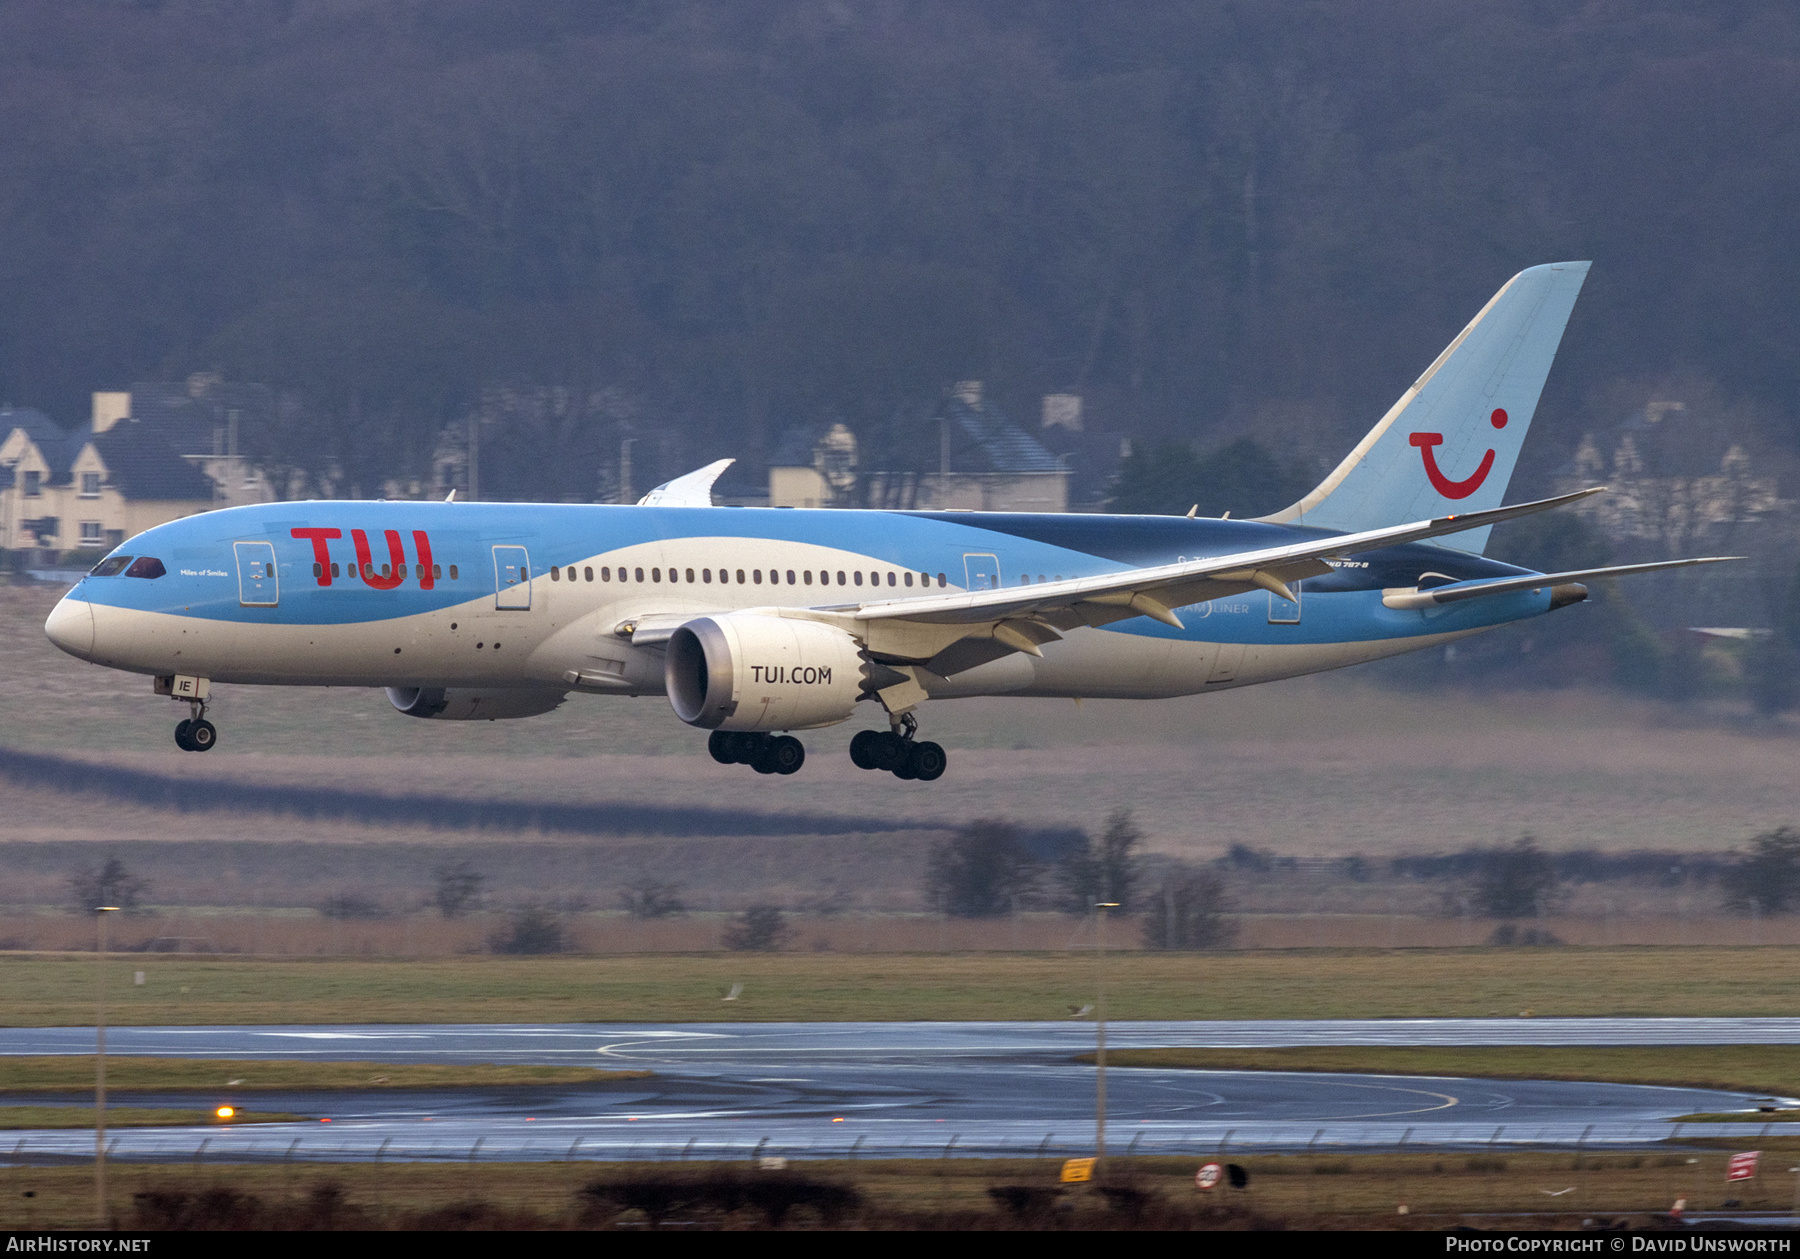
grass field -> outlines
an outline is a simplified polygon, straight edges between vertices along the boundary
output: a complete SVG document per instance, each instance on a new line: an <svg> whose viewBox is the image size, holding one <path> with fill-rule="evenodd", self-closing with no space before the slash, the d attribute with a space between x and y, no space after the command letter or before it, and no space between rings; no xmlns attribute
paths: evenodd
<svg viewBox="0 0 1800 1259"><path fill-rule="evenodd" d="M113 1162L109 1170L109 1201L119 1226L168 1228L643 1229L656 1227L650 1206L668 1226L735 1229L768 1228L767 1190L797 1182L850 1187L858 1197L838 1222L844 1228L931 1229L1254 1227L1439 1230L1464 1222L1487 1228L1574 1228L1594 1216L1643 1224L1683 1197L1691 1210L1715 1209L1731 1198L1747 1209L1791 1209L1794 1178L1777 1173L1726 1187L1726 1151L1682 1151L1581 1157L1554 1153L1231 1156L1251 1174L1247 1189L1198 1191L1192 1177L1207 1156L1110 1159L1105 1183L1062 1187L1056 1182L1061 1160L953 1159L795 1163L784 1173L761 1172L747 1164L495 1164L197 1165L182 1168ZM95 1213L91 1167L0 1169L0 1228L31 1229L89 1225ZM733 1212L684 1202L684 1186L724 1180L750 1201ZM825 1223L819 1211L802 1205L783 1217L788 1228L816 1228ZM1800 1138L1766 1142L1769 1167L1800 1148ZM1022 1209L1010 1209L990 1191L998 1189Z"/></svg>
<svg viewBox="0 0 1800 1259"><path fill-rule="evenodd" d="M487 956L452 960L280 961L145 954L109 960L109 1022L139 1025L317 1023L961 1020L1065 1018L1093 1001L1096 974L1092 954L885 955L784 953L515 958ZM1343 1018L1648 1015L1781 1016L1800 1010L1800 950L1785 948L1670 948L1451 950L1294 950L1222 954L1116 953L1107 959L1108 1012L1116 1019ZM85 955L0 955L0 1026L76 1026L92 1024L95 959ZM743 985L736 1001L721 1000L736 985ZM144 970L146 983L133 985L132 971Z"/></svg>
<svg viewBox="0 0 1800 1259"><path fill-rule="evenodd" d="M649 1077L649 1071L613 1071L588 1068L527 1065L465 1064L408 1064L136 1057L112 1054L107 1061L107 1087L117 1091L218 1091L225 1085L241 1092L276 1090L368 1090L590 1084ZM92 1055L0 1056L0 1093L77 1091L94 1086L96 1063Z"/></svg>
<svg viewBox="0 0 1800 1259"><path fill-rule="evenodd" d="M294 1122L302 1120L303 1116L282 1112L237 1111L227 1120L220 1117L212 1110L109 1106L106 1111L107 1128L183 1126ZM0 1129L93 1129L96 1111L91 1107L28 1105L0 1105Z"/></svg>
<svg viewBox="0 0 1800 1259"><path fill-rule="evenodd" d="M1461 1078L1597 1081L1715 1089L1793 1096L1800 1092L1800 1045L1608 1046L1319 1046L1237 1049L1173 1047L1109 1050L1108 1066L1220 1070L1395 1074ZM1095 1055L1085 1053L1080 1059L1091 1062Z"/></svg>

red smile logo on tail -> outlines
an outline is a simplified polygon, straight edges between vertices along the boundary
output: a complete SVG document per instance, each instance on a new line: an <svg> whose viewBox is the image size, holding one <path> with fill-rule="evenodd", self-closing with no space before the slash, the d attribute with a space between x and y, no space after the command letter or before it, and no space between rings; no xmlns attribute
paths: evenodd
<svg viewBox="0 0 1800 1259"><path fill-rule="evenodd" d="M1491 448L1487 450L1475 472L1469 478L1459 481L1448 478L1438 466L1433 448L1441 444L1445 438L1439 433L1416 432L1409 435L1409 444L1420 449L1425 472L1435 490L1446 499L1458 500L1468 497L1481 487L1492 468L1497 452ZM1489 419L1494 428L1499 429L1506 427L1508 416L1504 409L1495 409Z"/></svg>

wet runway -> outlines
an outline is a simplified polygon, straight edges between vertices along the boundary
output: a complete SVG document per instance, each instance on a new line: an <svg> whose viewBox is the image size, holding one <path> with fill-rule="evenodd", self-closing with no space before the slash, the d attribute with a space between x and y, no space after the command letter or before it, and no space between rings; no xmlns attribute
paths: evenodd
<svg viewBox="0 0 1800 1259"><path fill-rule="evenodd" d="M1094 1048L1091 1022L122 1028L108 1030L109 1054L353 1061L531 1063L651 1069L654 1078L593 1086L400 1092L241 1093L221 1085L217 1095L112 1094L112 1105L234 1105L310 1115L309 1123L118 1131L108 1137L114 1157L497 1160L787 1156L1051 1155L1092 1147L1095 1071L1072 1058ZM1108 1148L1146 1153L1196 1153L1251 1149L1646 1145L1676 1135L1756 1135L1760 1125L1672 1125L1673 1115L1750 1108L1749 1095L1687 1089L1559 1082L1114 1068L1108 1071ZM1108 1028L1112 1048L1165 1046L1800 1043L1800 1019L1482 1019L1117 1023ZM92 1130L11 1132L0 1137L0 1161L91 1157ZM92 1053L92 1029L0 1029L0 1054Z"/></svg>

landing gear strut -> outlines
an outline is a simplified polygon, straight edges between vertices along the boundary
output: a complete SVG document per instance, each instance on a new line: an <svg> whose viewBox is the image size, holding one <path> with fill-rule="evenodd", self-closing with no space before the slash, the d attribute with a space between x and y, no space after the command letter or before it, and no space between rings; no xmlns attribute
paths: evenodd
<svg viewBox="0 0 1800 1259"><path fill-rule="evenodd" d="M175 728L174 736L177 746L185 751L205 752L216 744L217 732L213 724L205 719L206 704L199 700L189 700L191 718L179 722Z"/></svg>
<svg viewBox="0 0 1800 1259"><path fill-rule="evenodd" d="M790 775L798 771L805 762L805 747L793 736L745 732L714 731L708 738L708 751L714 760L722 764L748 764L758 773Z"/></svg>
<svg viewBox="0 0 1800 1259"><path fill-rule="evenodd" d="M947 755L939 743L916 740L917 720L909 711L893 722L894 728L887 732L865 729L852 738L849 750L852 761L861 769L887 771L904 780L933 781L943 774L947 766Z"/></svg>

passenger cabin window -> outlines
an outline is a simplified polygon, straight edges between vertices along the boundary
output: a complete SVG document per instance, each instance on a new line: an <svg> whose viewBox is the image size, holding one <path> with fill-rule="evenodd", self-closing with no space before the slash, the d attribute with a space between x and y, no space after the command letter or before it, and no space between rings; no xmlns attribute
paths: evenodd
<svg viewBox="0 0 1800 1259"><path fill-rule="evenodd" d="M642 583L645 579L645 575L644 571L641 567L635 569L635 581Z"/></svg>
<svg viewBox="0 0 1800 1259"><path fill-rule="evenodd" d="M458 566L453 564L449 569L449 574L452 581L457 580L459 576Z"/></svg>
<svg viewBox="0 0 1800 1259"><path fill-rule="evenodd" d="M111 556L104 559L91 570L90 576L107 577L118 575L131 563L132 556Z"/></svg>
<svg viewBox="0 0 1800 1259"><path fill-rule="evenodd" d="M166 575L166 570L160 559L144 556L137 559L125 571L124 576L146 579L155 579Z"/></svg>
<svg viewBox="0 0 1800 1259"><path fill-rule="evenodd" d="M594 570L590 565L584 568L585 581L592 583L594 579Z"/></svg>

